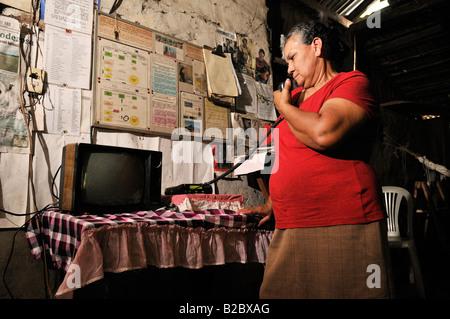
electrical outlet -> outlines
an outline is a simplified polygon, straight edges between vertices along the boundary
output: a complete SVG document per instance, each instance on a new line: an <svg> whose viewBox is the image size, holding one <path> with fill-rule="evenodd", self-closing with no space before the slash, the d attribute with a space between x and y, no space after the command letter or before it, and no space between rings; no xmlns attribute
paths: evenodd
<svg viewBox="0 0 450 319"><path fill-rule="evenodd" d="M30 92L38 94L42 94L43 93L44 83L46 75L46 73L44 70L35 68L29 67L27 71L26 77L27 91Z"/></svg>

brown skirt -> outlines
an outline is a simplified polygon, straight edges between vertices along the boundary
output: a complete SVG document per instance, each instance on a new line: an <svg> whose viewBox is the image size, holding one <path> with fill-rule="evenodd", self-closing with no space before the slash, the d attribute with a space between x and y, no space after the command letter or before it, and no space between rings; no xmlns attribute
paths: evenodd
<svg viewBox="0 0 450 319"><path fill-rule="evenodd" d="M260 299L304 299L309 298L320 299L393 298L393 293L390 266L389 249L387 240L386 221L382 220L366 224L305 228L275 230L269 248L263 282L260 289Z"/></svg>

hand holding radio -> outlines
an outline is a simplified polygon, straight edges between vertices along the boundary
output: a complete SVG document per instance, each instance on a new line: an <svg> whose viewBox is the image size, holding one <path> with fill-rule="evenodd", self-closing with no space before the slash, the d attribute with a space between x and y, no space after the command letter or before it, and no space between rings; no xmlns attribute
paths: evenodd
<svg viewBox="0 0 450 319"><path fill-rule="evenodd" d="M284 88L286 84L286 83L288 79L290 84L290 80L288 77L287 79L279 84L278 89L279 91L283 91ZM289 90L291 91L292 89L292 84Z"/></svg>
<svg viewBox="0 0 450 319"><path fill-rule="evenodd" d="M277 90L274 93L274 103L278 111L282 114L280 107L284 104L291 104L291 92L293 88L292 81L289 77L285 81L280 83Z"/></svg>

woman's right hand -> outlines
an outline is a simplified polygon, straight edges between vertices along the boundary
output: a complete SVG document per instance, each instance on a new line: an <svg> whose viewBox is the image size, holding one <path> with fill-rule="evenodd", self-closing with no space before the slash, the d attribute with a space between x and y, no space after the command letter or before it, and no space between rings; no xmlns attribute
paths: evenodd
<svg viewBox="0 0 450 319"><path fill-rule="evenodd" d="M270 197L269 197L265 204L260 206L248 207L241 209L236 212L238 214L249 214L247 215L258 214L264 216L259 222L258 226L260 226L267 222L271 217L273 212L272 205Z"/></svg>

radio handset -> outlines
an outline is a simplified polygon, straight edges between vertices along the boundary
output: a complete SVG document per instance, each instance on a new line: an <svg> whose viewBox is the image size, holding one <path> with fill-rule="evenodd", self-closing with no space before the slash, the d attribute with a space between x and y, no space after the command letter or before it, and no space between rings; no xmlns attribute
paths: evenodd
<svg viewBox="0 0 450 319"><path fill-rule="evenodd" d="M292 91L295 87L294 83L296 82L291 78L289 77L286 79L289 79L291 82L291 86L289 91L292 92ZM278 90L281 91L284 89L286 80L285 80L281 82L278 87Z"/></svg>

